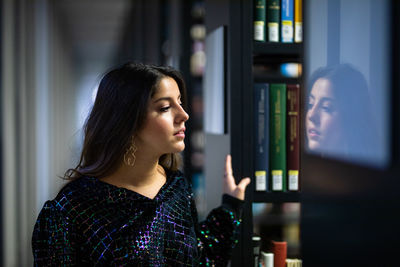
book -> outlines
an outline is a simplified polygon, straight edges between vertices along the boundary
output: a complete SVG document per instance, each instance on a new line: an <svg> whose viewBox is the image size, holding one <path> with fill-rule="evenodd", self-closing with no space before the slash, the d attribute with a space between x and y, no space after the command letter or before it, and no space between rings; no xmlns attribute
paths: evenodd
<svg viewBox="0 0 400 267"><path fill-rule="evenodd" d="M286 43L293 43L294 27L294 0L281 0L281 42Z"/></svg>
<svg viewBox="0 0 400 267"><path fill-rule="evenodd" d="M262 238L258 236L254 236L252 237L253 253L255 266L258 266L259 259L260 255L261 239Z"/></svg>
<svg viewBox="0 0 400 267"><path fill-rule="evenodd" d="M303 24L302 11L302 0L295 0L295 4L294 6L295 10L294 19L294 41L297 43L301 43L303 40L303 36L302 38L303 33L302 24Z"/></svg>
<svg viewBox="0 0 400 267"><path fill-rule="evenodd" d="M272 253L261 252L262 262L262 266L265 267L274 267L274 254Z"/></svg>
<svg viewBox="0 0 400 267"><path fill-rule="evenodd" d="M268 41L271 42L279 42L280 37L279 33L280 17L280 1L278 0L267 0L267 8L268 36Z"/></svg>
<svg viewBox="0 0 400 267"><path fill-rule="evenodd" d="M301 267L302 265L302 260L300 259L286 259L286 267Z"/></svg>
<svg viewBox="0 0 400 267"><path fill-rule="evenodd" d="M287 242L282 242L272 241L272 246L271 251L274 255L274 267L286 267L287 249Z"/></svg>
<svg viewBox="0 0 400 267"><path fill-rule="evenodd" d="M299 136L300 130L299 131L300 121L300 99L299 101L300 93L300 88L299 84L287 84L287 150L287 168L288 172L287 176L288 182L287 180L288 191L299 191L299 180L300 158L300 140Z"/></svg>
<svg viewBox="0 0 400 267"><path fill-rule="evenodd" d="M286 120L286 84L280 83L274 84L270 84L270 129L270 147L269 152L271 181L270 182L272 191L286 191Z"/></svg>
<svg viewBox="0 0 400 267"><path fill-rule="evenodd" d="M267 191L269 187L268 183L269 165L269 97L269 83L255 83L254 86L255 125L255 146L256 144L255 153L255 191Z"/></svg>
<svg viewBox="0 0 400 267"><path fill-rule="evenodd" d="M257 41L265 42L266 40L265 36L266 30L266 0L254 0L254 40Z"/></svg>

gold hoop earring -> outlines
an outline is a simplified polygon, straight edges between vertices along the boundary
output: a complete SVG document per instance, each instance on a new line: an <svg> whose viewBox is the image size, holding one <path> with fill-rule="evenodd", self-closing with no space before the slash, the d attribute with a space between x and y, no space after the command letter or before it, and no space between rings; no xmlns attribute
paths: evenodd
<svg viewBox="0 0 400 267"><path fill-rule="evenodd" d="M131 142L130 146L127 149L124 155L124 163L129 166L133 167L135 163L136 159L136 155L135 154L137 150L137 148L135 144L135 140L133 136Z"/></svg>

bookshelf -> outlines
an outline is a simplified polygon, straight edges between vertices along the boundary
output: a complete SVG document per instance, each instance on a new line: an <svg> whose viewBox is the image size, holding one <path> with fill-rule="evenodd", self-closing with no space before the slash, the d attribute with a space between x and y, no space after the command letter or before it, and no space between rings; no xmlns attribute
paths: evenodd
<svg viewBox="0 0 400 267"><path fill-rule="evenodd" d="M269 193L261 192L256 192L256 190L253 194L253 203L279 203L296 202L300 202L300 192L267 192Z"/></svg>
<svg viewBox="0 0 400 267"><path fill-rule="evenodd" d="M249 83L252 89L255 83L269 83L302 84L301 77L291 78L293 77L286 77L277 71L269 69L265 70L259 70L258 66L276 66L285 63L295 63L302 64L303 58L303 43L280 43L252 41L250 47L250 52L252 72L252 79ZM287 205L293 203L300 203L301 191L293 192L261 192L255 190L255 184L253 181L250 199L252 205L266 203L274 209L278 209L278 214L271 213L257 214L252 212L249 223L254 234L260 235L264 239L275 239L277 234L282 234L288 226L299 228L300 221L299 214L295 212L289 215L282 212L283 205ZM287 250L288 254L288 258L301 257L299 240L291 240L284 237L281 241L287 241L288 245ZM261 249L267 252L268 242L271 240L264 240ZM254 264L253 257L247 257L245 264ZM250 14L250 21L253 21L253 7L247 10ZM255 150L255 139L251 141ZM255 121L253 119L253 130ZM251 168L256 167L252 164ZM248 231L249 236L252 233Z"/></svg>
<svg viewBox="0 0 400 267"><path fill-rule="evenodd" d="M182 2L182 42L183 46L180 66L186 82L187 92L188 109L190 116L186 132L187 136L186 146L184 154L184 171L193 186L194 195L199 218L201 219L205 217L205 189L203 167L204 158L203 109L203 98L202 91L204 64L205 29L204 20L204 0L189 0Z"/></svg>
<svg viewBox="0 0 400 267"><path fill-rule="evenodd" d="M281 213L277 214L263 213L265 214L252 214L251 219L253 221L248 223L252 225L253 234L261 236L264 241L261 247L262 251L268 251L268 242L273 239L277 238L287 242L287 253L288 258L294 258L301 257L301 246L298 239L293 241L287 237L283 236L283 232L287 231L288 225L296 225L295 229L299 229L300 219L299 213L292 213L288 221L288 215L281 211L283 205L291 203L300 203L301 191L293 192L289 191L285 192L262 192L255 190L255 182L253 182L250 199L251 203L256 204L267 203L275 208L277 206ZM286 77L279 73L271 71L258 71L255 67L256 65L263 66L274 65L291 62L302 64L303 45L296 43L287 44L285 43L262 43L253 41L252 48L252 79L250 83L252 89L255 83L267 83L302 84L300 76L295 78ZM255 140L251 140L255 150ZM247 264L255 264L249 261ZM300 173L300 182L301 180L301 171ZM253 119L253 127L255 122ZM253 260L253 256L249 259Z"/></svg>
<svg viewBox="0 0 400 267"><path fill-rule="evenodd" d="M288 78L278 74L254 70L256 65L278 64L288 62L302 63L303 47L301 43L286 44L282 43L264 43L253 41L253 1L242 0L218 1L206 0L206 21L207 33L211 32L221 26L226 26L227 32L227 100L228 111L227 117L229 144L229 148L232 158L235 177L238 181L241 177L252 176L252 182L249 186L246 193L246 201L243 214L241 239L235 248L230 266L254 266L252 242L253 228L253 216L252 207L253 203L271 203L277 206L289 203L300 203L301 192L261 192L255 191L254 172L254 138L253 131L248 129L254 129L253 86L255 82L282 83L301 83L299 78ZM218 162L219 155L215 155L215 159L211 159L210 162ZM211 154L206 157L213 157Z"/></svg>
<svg viewBox="0 0 400 267"><path fill-rule="evenodd" d="M397 266L392 257L397 251L400 233L398 209L400 202L398 191L400 172L400 161L399 122L400 109L398 103L400 99L398 78L400 57L399 48L399 26L400 2L394 1L366 1L372 5L376 5L382 2L389 5L389 12L384 21L390 36L388 51L390 58L390 117L390 124L391 160L390 165L382 169L377 169L314 155L301 151L301 193L260 193L254 191L254 183L248 188L243 218L241 239L234 251L231 266L254 266L251 237L253 233L252 203L266 203L283 204L295 202L301 204L301 257L307 266ZM248 93L253 87L254 82L263 81L280 82L284 77L254 74L253 67L255 63L265 64L287 59L303 61L303 46L296 44L256 43L252 41L252 1L220 1L206 0L206 23L208 32L222 25L226 25L228 32L228 98L229 112L228 120L229 150L233 157L234 174L238 180L242 177L253 176L254 163L253 148L254 140L248 130L254 126L252 93ZM330 15L313 13L314 16L329 17L329 27L334 29L339 26L337 12L353 1L322 1L327 4L326 8ZM321 1L304 0L303 6L320 5ZM304 9L304 19L305 25L310 17L311 8ZM333 41L340 35L339 29L326 37ZM329 55L328 60L337 60L334 53ZM304 42L307 42L306 35L312 33L304 31ZM369 42L376 39L374 31ZM318 32L314 33L318 37L324 35L325 31L322 35ZM374 11L365 13L375 15ZM304 102L304 91L301 96ZM305 124L303 117L301 125ZM340 9L336 5L343 5Z"/></svg>
<svg viewBox="0 0 400 267"><path fill-rule="evenodd" d="M297 56L301 54L302 54L303 47L302 43L280 43L262 42L254 41L253 44L253 54L255 55L272 56L276 55L278 56L285 55L285 57L293 56L295 58L299 57Z"/></svg>

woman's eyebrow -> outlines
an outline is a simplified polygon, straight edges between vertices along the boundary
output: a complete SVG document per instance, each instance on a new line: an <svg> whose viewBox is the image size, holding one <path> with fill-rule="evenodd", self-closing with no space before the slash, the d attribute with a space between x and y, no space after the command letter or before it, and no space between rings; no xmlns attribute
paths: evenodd
<svg viewBox="0 0 400 267"><path fill-rule="evenodd" d="M159 98L152 103L156 103L163 100L172 101L173 101L173 98L171 97L163 97ZM182 99L181 98L180 94L177 99L178 100Z"/></svg>
<svg viewBox="0 0 400 267"><path fill-rule="evenodd" d="M328 101L333 102L336 100L334 98L330 97L322 97L320 101Z"/></svg>

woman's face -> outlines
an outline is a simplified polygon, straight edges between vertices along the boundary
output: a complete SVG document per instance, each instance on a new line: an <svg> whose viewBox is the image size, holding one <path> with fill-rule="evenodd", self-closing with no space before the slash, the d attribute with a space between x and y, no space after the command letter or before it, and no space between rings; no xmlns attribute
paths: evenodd
<svg viewBox="0 0 400 267"><path fill-rule="evenodd" d="M158 85L158 89L150 101L148 107L146 119L142 129L139 132L137 136L138 141L137 145L139 150L154 153L158 156L168 153L175 153L183 151L185 147L184 141L185 135L185 123L189 117L182 107L181 97L178 85L174 79L168 77L162 79Z"/></svg>
<svg viewBox="0 0 400 267"><path fill-rule="evenodd" d="M336 149L342 139L342 129L339 117L339 113L330 81L321 77L314 84L311 90L308 102L308 108L306 116L306 132L309 149L314 150Z"/></svg>

